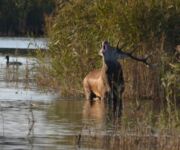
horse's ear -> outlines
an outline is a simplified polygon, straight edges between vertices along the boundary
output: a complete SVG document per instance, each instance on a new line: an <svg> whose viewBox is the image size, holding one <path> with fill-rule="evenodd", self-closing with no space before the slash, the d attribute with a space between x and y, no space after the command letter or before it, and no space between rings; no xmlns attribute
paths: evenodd
<svg viewBox="0 0 180 150"><path fill-rule="evenodd" d="M109 45L108 41L104 41L103 43L102 41L102 47L103 51L109 50L108 49Z"/></svg>

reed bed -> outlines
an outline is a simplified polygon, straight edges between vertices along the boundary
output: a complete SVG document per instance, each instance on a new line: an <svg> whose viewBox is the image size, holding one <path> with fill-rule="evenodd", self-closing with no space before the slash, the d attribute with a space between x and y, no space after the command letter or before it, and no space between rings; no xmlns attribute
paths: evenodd
<svg viewBox="0 0 180 150"><path fill-rule="evenodd" d="M175 48L179 43L179 34L180 30L178 25L180 16L180 4L178 0L170 0L155 1L151 0L145 1L138 0L120 1L115 0L111 1L90 1L78 0L71 3L66 2L62 8L58 8L54 16L47 18L46 29L50 41L49 50L46 54L40 54L46 59L48 58L51 66L46 73L44 81L46 81L47 76L51 76L55 81L51 82L60 86L61 93L68 95L80 95L83 93L82 86L82 80L89 71L101 66L101 59L98 55L101 43L104 39L110 41L111 45L117 46L118 40L120 44L127 43L123 50L126 51L131 51L134 47L138 47L134 54L141 57L152 54L150 60L154 67L148 69L145 65L129 60L123 60L122 64L126 86L125 96L131 98L149 98L151 97L158 100L165 99L164 87L162 85L162 80L168 71L172 72L170 67L167 66L171 63L175 63L178 61L174 58L175 52ZM43 83L44 70L42 69L41 82ZM175 85L174 88L180 88ZM166 60L163 56L167 56ZM43 65L44 61L42 61L42 67Z"/></svg>
<svg viewBox="0 0 180 150"><path fill-rule="evenodd" d="M88 134L81 133L77 136L76 143L79 147L84 147L89 148L97 147L101 149L155 149L172 150L179 149L179 132L175 132L179 125L179 114L177 105L179 97L180 81L179 73L180 69L179 61L176 56L178 52L176 51L175 47L180 44L179 34L180 32L179 24L180 16L180 0L146 0L148 1L136 0L121 1L115 0L87 1L82 0L72 0L72 3L67 3L56 11L55 15L47 19L47 33L50 41L49 50L45 53L38 54L42 60L40 63L40 77L42 72L41 82L47 79L46 75L53 79L51 83L60 86L61 94L68 95L82 95L83 91L82 86L83 79L88 72L96 68L101 67L101 59L98 55L102 40L108 40L115 48L119 40L120 45L127 44L122 50L130 52L136 47L135 55L141 57L151 54L150 61L152 67L148 68L144 65L129 59L121 61L125 80L124 102L132 99L137 102L137 106L127 110L134 115L126 117L136 118L134 122L130 122L136 127L126 126L129 122L124 121L123 128L125 129L116 130L111 134L104 134L97 132L94 134ZM154 114L153 110L157 111L154 107L144 117L143 113L138 113L139 109L143 108L142 99L151 99L154 103L154 105L158 107L158 114ZM44 62L43 58L48 59L49 64L48 69L44 66ZM137 123L145 121L144 125L139 126ZM139 119L138 116L143 116L143 119ZM144 113L148 111L144 108ZM157 131L154 132L154 126ZM136 115L133 114L137 111Z"/></svg>
<svg viewBox="0 0 180 150"><path fill-rule="evenodd" d="M167 133L162 131L161 133L157 134L152 134L151 132L147 133L139 133L137 132L129 134L128 133L124 134L120 134L118 135L114 134L110 135L102 135L98 134L98 133L94 135L82 136L79 143L79 147L88 148L97 148L107 150L111 149L112 150L116 150L120 149L125 150L135 150L133 149L142 150L179 150L180 148L180 139L179 135L175 134L176 133L171 134L167 134Z"/></svg>
<svg viewBox="0 0 180 150"><path fill-rule="evenodd" d="M119 119L122 121L120 122L116 122L113 126L113 127L106 130L102 130L96 129L93 127L85 127L76 139L76 143L74 143L80 147L103 149L159 149L179 149L180 141L180 134L178 126L172 126L172 125L174 121L173 119L171 123L164 122L160 119L162 114L157 115L156 113L156 119L152 119L150 113L146 114L147 113L146 111L143 115L142 109L141 114L137 113L132 113L135 115L130 116L126 116L127 114L124 115L129 118ZM134 116L134 120L130 119ZM110 122L109 123L109 125L111 121L112 124L112 119ZM130 112L130 110L127 111ZM166 120L166 118L163 119ZM144 117L139 117L142 116Z"/></svg>

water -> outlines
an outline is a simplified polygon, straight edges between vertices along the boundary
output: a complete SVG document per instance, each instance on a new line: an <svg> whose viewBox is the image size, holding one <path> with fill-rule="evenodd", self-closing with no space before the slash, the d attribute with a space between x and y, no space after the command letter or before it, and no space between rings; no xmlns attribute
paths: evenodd
<svg viewBox="0 0 180 150"><path fill-rule="evenodd" d="M15 38L9 37L0 37L0 49L47 49L47 39L43 38L30 38L14 37Z"/></svg>
<svg viewBox="0 0 180 150"><path fill-rule="evenodd" d="M93 107L92 112L88 111L90 108L89 103L83 99L65 99L59 98L59 94L55 93L42 92L42 90L39 90L35 82L36 68L37 62L36 58L31 57L17 56L10 56L10 61L18 61L24 64L20 66L7 66L6 63L5 55L1 55L0 58L0 127L0 150L21 149L31 149L35 150L54 149L52 150L61 149L73 149L77 148L77 144L78 136L81 132L88 132L89 130L86 126L91 126L93 130L93 128L98 130L102 129L103 123L102 124L103 116L103 108L99 109L99 104L98 103Z"/></svg>
<svg viewBox="0 0 180 150"><path fill-rule="evenodd" d="M168 130L163 132L159 129L157 124L162 122L161 126L167 126L167 121L162 116L160 105L154 101L150 100L132 101L125 99L124 102L124 109L122 117L118 120L114 120L106 109L102 101L97 101L92 104L82 98L63 98L57 93L44 92L36 85L35 78L37 72L36 67L38 63L36 58L27 56L13 55L10 56L10 61L18 61L24 64L20 66L6 66L5 53L0 56L0 150L72 150L76 149L85 150L96 150L103 149L107 150L112 149L135 149L142 150L146 149L150 150L163 149L169 149L167 148L175 149L179 148L180 139L177 131L173 132Z"/></svg>
<svg viewBox="0 0 180 150"><path fill-rule="evenodd" d="M106 110L103 102L97 101L91 104L83 99L62 98L56 93L52 93L44 92L37 87L35 80L35 76L37 72L36 68L37 62L36 58L20 56L11 56L9 61L18 61L24 64L20 66L7 66L6 63L5 55L1 55L0 58L0 127L0 150L41 150L69 150L80 149L84 150L89 149L93 150L100 149L110 149L108 142L112 140L111 135L122 135L121 131L106 113ZM143 120L148 112L151 105L150 103L143 103L143 105L148 107L142 108L143 114L137 110L137 113L135 104L127 102L129 103L125 103L125 119L128 118L127 127L133 127L132 124L136 122L136 117ZM130 134L134 132L128 129ZM115 147L118 149L119 145ZM139 115L143 115L140 118ZM129 108L127 112L127 108Z"/></svg>

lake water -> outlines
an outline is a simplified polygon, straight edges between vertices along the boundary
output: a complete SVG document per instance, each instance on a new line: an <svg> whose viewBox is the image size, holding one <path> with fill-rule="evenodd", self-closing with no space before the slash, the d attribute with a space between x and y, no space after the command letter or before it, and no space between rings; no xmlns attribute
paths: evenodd
<svg viewBox="0 0 180 150"><path fill-rule="evenodd" d="M7 66L6 63L5 55L1 55L0 58L0 127L0 150L19 149L30 149L35 150L54 149L52 150L61 149L68 149L68 150L77 148L78 135L82 133L82 131L87 134L91 130L95 129L97 130L104 129L103 114L103 107L97 103L97 106L93 107L92 112L89 111L90 107L89 103L83 99L61 99L57 93L50 93L41 91L37 86L35 82L36 68L37 62L36 58L31 57L17 56L11 56L9 61L18 61L24 64L20 66ZM89 125L91 128L89 129Z"/></svg>
<svg viewBox="0 0 180 150"><path fill-rule="evenodd" d="M160 126L167 126L168 122L162 116L160 109L160 104L151 100L140 100L142 101L124 99L124 107L123 114L120 118L112 119L110 113L106 111L103 101L97 101L91 103L83 98L62 98L59 93L45 92L37 86L35 78L37 73L37 58L18 55L10 55L10 61L18 61L24 64L20 66L7 66L5 57L7 54L5 53L0 55L0 150L72 150L76 149L81 150L108 150L112 149L145 150L143 149L152 150L171 150L180 149L180 139L178 130L169 130L168 128L164 130L160 130ZM161 123L159 127L158 123Z"/></svg>
<svg viewBox="0 0 180 150"><path fill-rule="evenodd" d="M48 43L46 38L33 38L17 37L0 37L0 49L47 49L48 47Z"/></svg>

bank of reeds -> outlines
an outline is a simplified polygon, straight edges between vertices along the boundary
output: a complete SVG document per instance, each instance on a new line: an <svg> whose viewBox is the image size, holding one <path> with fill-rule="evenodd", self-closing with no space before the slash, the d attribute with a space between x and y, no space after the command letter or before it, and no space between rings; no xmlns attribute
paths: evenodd
<svg viewBox="0 0 180 150"><path fill-rule="evenodd" d="M37 72L36 68L36 64L27 59L31 59L30 55L29 57L28 55L27 58L23 58L27 60L22 63L22 65L13 64L7 65L5 64L1 69L3 77L3 79L7 84L9 83L13 83L14 86L18 88L18 87L21 83L25 89L26 89L30 88L31 84L35 84L36 76ZM14 60L15 64L17 62L17 58L15 62Z"/></svg>
<svg viewBox="0 0 180 150"><path fill-rule="evenodd" d="M112 149L110 150L117 150L121 149L126 150L136 150L134 149L141 150L150 150L154 149L161 150L176 150L180 149L180 138L177 134L172 132L169 134L168 135L166 131L162 132L164 131L161 132L157 134L153 134L152 132L140 133L141 132L131 133L121 134L121 133L118 135L114 134L110 135L104 135L98 134L83 136L82 134L81 140L79 143L79 147L86 148L98 148L106 150Z"/></svg>
<svg viewBox="0 0 180 150"><path fill-rule="evenodd" d="M124 112L121 118L118 118L118 121L116 121L116 118L109 118L105 114L104 123L101 127L97 126L100 125L99 122L91 122L86 124L82 130L76 137L75 144L81 148L92 149L92 148L97 149L115 149L113 150L123 149L134 150L132 149L145 150L149 150L153 149L162 150L176 150L180 149L180 128L179 109L175 108L176 107L171 106L171 110L170 112L168 106L166 107L161 104L154 101L145 100L140 102L140 106L137 110L136 104L134 100L125 102ZM93 109L93 106L90 108Z"/></svg>
<svg viewBox="0 0 180 150"><path fill-rule="evenodd" d="M93 1L75 0L64 5L64 6L57 10L56 15L48 19L46 24L48 36L50 41L49 50L46 54L46 59L48 56L51 67L48 74L52 76L61 87L61 93L72 94L72 95L82 93L82 81L85 75L91 70L100 66L101 66L101 59L98 54L102 40L108 40L115 47L119 40L121 43L126 43L125 51L131 51L134 47L138 47L134 54L142 57L146 55L152 54L151 61L154 67L148 68L142 64L129 59L121 62L123 67L124 74L126 85L125 97L140 99L138 98L146 98L161 99L166 93L167 84L162 84L162 82L166 81L166 75L169 71L173 76L174 72L173 70L169 65L178 62L174 59L175 47L180 43L179 38L180 29L179 25L180 15L180 0L148 0L144 1L140 0L130 0L126 1L110 0ZM174 82L170 89L176 92L179 86ZM164 60L164 56L167 56L166 60ZM177 94L178 93L174 93L176 98ZM175 80L179 80L178 76Z"/></svg>
<svg viewBox="0 0 180 150"><path fill-rule="evenodd" d="M119 121L114 121L111 114L106 112L104 108L104 104L98 101L90 104L89 101L80 101L72 100L68 101L67 99L63 102L60 100L55 101L48 112L51 121L53 113L57 115L56 120L64 118L66 116L72 122L79 122L82 116L82 124L80 123L80 131L77 129L73 137L73 141L70 137L71 142L80 149L105 149L109 150L114 149L114 150L123 149L130 149L134 150L138 149L147 150L147 149L152 150L156 149L159 150L167 149L178 150L180 145L180 129L180 120L174 120L178 117L179 109L176 110L176 114L171 112L171 121L168 121L168 113L164 112L162 106L154 101L144 100L141 101L141 106L137 110L136 104L134 100L130 101L125 101L124 111L122 117L117 119ZM75 116L71 114L75 112L78 112ZM69 110L67 114L67 110ZM80 113L82 110L82 114Z"/></svg>

